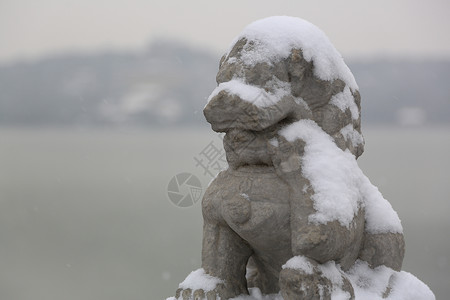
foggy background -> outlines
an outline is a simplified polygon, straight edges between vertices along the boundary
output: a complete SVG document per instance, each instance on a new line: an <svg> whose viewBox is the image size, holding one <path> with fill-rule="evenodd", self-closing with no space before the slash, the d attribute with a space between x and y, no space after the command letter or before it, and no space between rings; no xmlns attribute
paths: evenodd
<svg viewBox="0 0 450 300"><path fill-rule="evenodd" d="M449 294L450 264L449 216L450 120L450 5L448 1L380 1L365 3L355 0L343 2L329 1L225 1L85 1L62 0L23 1L0 0L0 299L163 299L173 295L178 285L189 272L200 267L201 231L201 208L199 203L187 208L176 207L167 198L167 184L176 173L189 172L199 178L204 190L211 179L193 160L210 143L221 146L221 139L211 131L202 114L207 98L216 85L215 78L220 58L236 35L250 22L272 15L290 15L304 18L322 29L341 53L355 76L362 96L362 129L366 139L366 151L358 162L365 173L397 210L404 227L407 246L404 268L428 284L439 299Z"/></svg>

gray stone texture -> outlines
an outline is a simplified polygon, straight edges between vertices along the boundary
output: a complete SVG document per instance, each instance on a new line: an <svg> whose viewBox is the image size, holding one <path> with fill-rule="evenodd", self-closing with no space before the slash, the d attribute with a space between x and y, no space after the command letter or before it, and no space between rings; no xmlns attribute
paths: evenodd
<svg viewBox="0 0 450 300"><path fill-rule="evenodd" d="M302 174L300 164L305 144L301 140L291 144L279 136L278 132L282 127L302 119L312 119L327 133L334 138L337 146L344 150L348 149L357 157L363 153L364 142L355 146L340 133L341 129L350 124L361 134L360 119L353 119L349 110L343 111L329 102L331 98L344 90L345 84L342 80L324 81L314 76L314 63L304 60L301 49L292 49L290 57L271 63L260 63L251 67L240 60L242 50L247 41L242 39L237 42L228 55L221 59L217 80L218 84L239 78L251 85L272 91L274 79L291 84L291 93L272 106L259 107L223 90L212 98L204 109L204 115L214 131L226 133L223 143L230 168L221 172L206 190L202 203L204 223L203 234L202 266L206 273L224 280L224 284L209 292L185 290L177 290L177 298L188 299L192 295L200 299L215 299L216 295L223 299L227 299L243 294L248 294L248 287L258 286L264 294L281 292L284 299L330 299L332 284L315 266L313 274L305 274L298 270L282 269L287 260L297 255L304 255L316 266L332 260L340 264L343 270L349 269L357 259L366 260L372 268L383 264L400 271L404 253L404 240L401 234L370 234L365 230L364 207L360 209L348 228L335 221L319 225L308 222L308 216L315 213L312 198L314 191L309 182ZM344 278L343 289L355 297L351 284ZM358 91L352 91L358 109L360 109L360 96ZM274 138L279 142L278 147L274 147L268 142Z"/></svg>

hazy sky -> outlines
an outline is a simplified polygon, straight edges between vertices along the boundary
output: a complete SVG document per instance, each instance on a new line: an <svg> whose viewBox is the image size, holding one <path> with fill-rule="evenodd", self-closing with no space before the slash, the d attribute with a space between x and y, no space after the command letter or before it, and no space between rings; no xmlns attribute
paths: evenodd
<svg viewBox="0 0 450 300"><path fill-rule="evenodd" d="M419 57L436 56L450 58L450 0L332 0L288 1L236 0L220 1L208 0L162 1L140 0L0 0L0 63L70 51L99 51L110 48L123 49L138 49L144 47L155 37L173 37L182 39L198 46L218 52L224 52L232 40L246 25L255 20L272 15L288 15L301 17L320 27L329 37L339 51L347 58L364 57L376 55L397 55Z"/></svg>

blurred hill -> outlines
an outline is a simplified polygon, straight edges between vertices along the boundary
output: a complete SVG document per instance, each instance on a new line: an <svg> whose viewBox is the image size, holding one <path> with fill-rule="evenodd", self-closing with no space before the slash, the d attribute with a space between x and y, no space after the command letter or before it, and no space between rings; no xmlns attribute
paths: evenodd
<svg viewBox="0 0 450 300"><path fill-rule="evenodd" d="M31 62L21 62L0 66L0 126L105 126L120 125L130 126L205 125L202 110L209 95L216 85L215 78L220 57L175 41L160 41L153 42L146 51L131 53L104 53L88 55L72 54L46 58ZM395 59L380 59L368 61L347 61L359 85L362 98L364 124L411 125L450 124L450 61L418 61Z"/></svg>

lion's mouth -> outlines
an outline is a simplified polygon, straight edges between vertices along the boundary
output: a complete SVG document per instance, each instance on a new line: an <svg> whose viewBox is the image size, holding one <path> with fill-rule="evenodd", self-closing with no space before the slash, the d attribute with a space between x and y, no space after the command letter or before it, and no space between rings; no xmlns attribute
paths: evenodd
<svg viewBox="0 0 450 300"><path fill-rule="evenodd" d="M224 138L224 147L227 154L227 158L230 165L233 169L243 169L251 167L262 169L263 168L269 168L273 167L272 158L269 153L267 145L267 138L259 132L254 132L239 130L230 130Z"/></svg>
<svg viewBox="0 0 450 300"><path fill-rule="evenodd" d="M274 140L278 136L278 132L284 127L295 121L294 117L288 117L261 131L248 130L237 128L232 128L227 131L223 140L223 144L227 155L227 159L231 167L235 169L251 167L261 169L274 169L273 158L269 146L270 141Z"/></svg>

